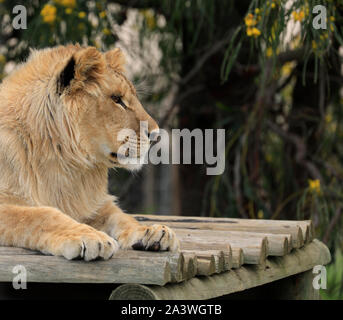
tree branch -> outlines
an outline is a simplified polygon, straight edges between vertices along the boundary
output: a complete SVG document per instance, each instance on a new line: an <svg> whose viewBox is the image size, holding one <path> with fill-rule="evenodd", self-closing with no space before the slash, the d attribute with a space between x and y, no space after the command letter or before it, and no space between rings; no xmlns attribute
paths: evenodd
<svg viewBox="0 0 343 320"><path fill-rule="evenodd" d="M180 82L180 84L184 85L190 81L201 69L206 62L210 57L221 49L227 44L229 43L232 37L233 32L232 31L232 30L227 33L227 34L222 40L218 41L212 45L211 45L210 49L203 54L203 56L198 59L196 65L189 72Z"/></svg>
<svg viewBox="0 0 343 320"><path fill-rule="evenodd" d="M328 244L328 242L330 235L331 235L334 228L339 221L341 216L342 211L340 206L338 206L336 210L335 214L330 223L323 238L323 242L326 244Z"/></svg>
<svg viewBox="0 0 343 320"><path fill-rule="evenodd" d="M319 179L322 184L323 180L323 179L320 172L316 166L311 162L307 160L306 159L306 145L301 138L294 134L283 130L269 120L266 120L267 126L273 131L286 140L294 144L296 148L296 152L295 159L296 162L304 166L309 172L314 179Z"/></svg>

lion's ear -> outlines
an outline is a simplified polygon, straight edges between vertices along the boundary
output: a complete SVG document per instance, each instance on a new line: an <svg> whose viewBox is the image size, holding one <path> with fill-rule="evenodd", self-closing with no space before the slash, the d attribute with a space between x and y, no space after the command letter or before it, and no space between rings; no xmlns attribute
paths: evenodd
<svg viewBox="0 0 343 320"><path fill-rule="evenodd" d="M90 47L78 51L74 54L75 62L75 79L83 81L93 80L97 80L101 78L105 72L106 64L102 54L94 47Z"/></svg>
<svg viewBox="0 0 343 320"><path fill-rule="evenodd" d="M62 71L60 75L58 83L59 87L59 90L57 90L61 93L65 88L69 86L71 81L74 79L75 73L75 61L74 57L71 57L66 65Z"/></svg>
<svg viewBox="0 0 343 320"><path fill-rule="evenodd" d="M105 60L103 56L96 48L92 47L87 48L78 50L69 60L60 75L60 91L62 91L67 87L71 86L71 87L76 89L83 88L87 85L95 84L95 83L99 84L102 78L105 71L106 65Z"/></svg>
<svg viewBox="0 0 343 320"><path fill-rule="evenodd" d="M114 70L121 72L125 72L125 57L123 53L119 48L115 48L115 49L109 51L105 53L105 58L108 65L108 66Z"/></svg>

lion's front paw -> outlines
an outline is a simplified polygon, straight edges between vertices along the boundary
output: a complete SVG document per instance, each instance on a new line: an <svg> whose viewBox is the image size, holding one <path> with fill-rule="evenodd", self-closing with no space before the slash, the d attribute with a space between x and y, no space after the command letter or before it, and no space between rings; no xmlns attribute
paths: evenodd
<svg viewBox="0 0 343 320"><path fill-rule="evenodd" d="M101 258L105 260L110 259L113 255L119 248L119 244L114 239L110 237L106 234L100 231L96 231L90 232L88 230L84 232L76 232L67 236L63 237L61 242L59 243L60 247L60 254L69 260L79 258L89 261Z"/></svg>
<svg viewBox="0 0 343 320"><path fill-rule="evenodd" d="M151 226L140 226L134 229L131 229L125 232L125 231L118 237L118 241L120 245L123 249L146 250L151 251L177 251L179 248L179 242L173 230L166 226L155 224Z"/></svg>

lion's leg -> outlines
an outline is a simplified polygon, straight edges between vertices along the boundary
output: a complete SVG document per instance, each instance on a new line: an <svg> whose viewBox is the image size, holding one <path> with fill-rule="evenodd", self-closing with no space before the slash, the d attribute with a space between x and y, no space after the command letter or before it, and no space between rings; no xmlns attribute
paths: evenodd
<svg viewBox="0 0 343 320"><path fill-rule="evenodd" d="M46 254L58 255L70 259L80 257L88 261L100 257L106 259L110 258L118 247L118 244L109 236L85 224L79 223L55 208L49 207L38 207L20 206L8 204L2 204L0 207L0 245L21 247L40 251Z"/></svg>
<svg viewBox="0 0 343 320"><path fill-rule="evenodd" d="M118 241L121 248L125 249L148 250L154 251L165 250L176 251L179 247L179 242L174 232L169 227L162 225L157 225L148 226L142 225L135 219L131 216L125 213L111 201L109 201L97 212L97 216L93 220L86 222L97 229L105 232Z"/></svg>

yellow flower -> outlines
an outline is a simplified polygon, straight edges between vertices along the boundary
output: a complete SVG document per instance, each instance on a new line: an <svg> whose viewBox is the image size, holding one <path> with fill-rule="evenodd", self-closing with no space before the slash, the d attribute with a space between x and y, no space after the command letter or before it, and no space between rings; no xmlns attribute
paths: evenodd
<svg viewBox="0 0 343 320"><path fill-rule="evenodd" d="M308 181L309 185L309 190L312 192L316 192L314 193L320 194L321 190L320 184L320 180L319 179L313 180L309 179Z"/></svg>
<svg viewBox="0 0 343 320"><path fill-rule="evenodd" d="M320 35L320 39L323 41L328 38L328 33L324 33Z"/></svg>
<svg viewBox="0 0 343 320"><path fill-rule="evenodd" d="M4 55L0 54L0 64L4 64L6 61L6 57ZM1 0L0 1L1 3Z"/></svg>
<svg viewBox="0 0 343 320"><path fill-rule="evenodd" d="M76 0L54 0L54 2L60 5L70 8L74 8L76 5Z"/></svg>
<svg viewBox="0 0 343 320"><path fill-rule="evenodd" d="M264 217L264 212L260 209L257 213L258 220L259 219L263 219Z"/></svg>
<svg viewBox="0 0 343 320"><path fill-rule="evenodd" d="M85 18L86 14L86 13L82 11L80 12L79 12L78 16L80 16L78 17L82 19Z"/></svg>
<svg viewBox="0 0 343 320"><path fill-rule="evenodd" d="M107 28L105 28L101 31L106 35L111 35L111 31Z"/></svg>
<svg viewBox="0 0 343 320"><path fill-rule="evenodd" d="M273 49L270 47L268 47L266 51L266 55L267 57L271 57L273 54Z"/></svg>
<svg viewBox="0 0 343 320"><path fill-rule="evenodd" d="M330 21L335 21L335 17L334 16L330 16Z"/></svg>
<svg viewBox="0 0 343 320"><path fill-rule="evenodd" d="M291 74L293 67L293 66L292 62L287 62L282 66L281 70L281 74L283 77L287 77Z"/></svg>
<svg viewBox="0 0 343 320"><path fill-rule="evenodd" d="M305 14L304 11L300 11L298 15L298 20L301 21L305 18Z"/></svg>
<svg viewBox="0 0 343 320"><path fill-rule="evenodd" d="M253 28L253 35L257 37L261 35L261 33L259 29L255 28Z"/></svg>
<svg viewBox="0 0 343 320"><path fill-rule="evenodd" d="M302 11L296 12L298 11L293 11L292 14L292 16L295 21L299 21L300 23L305 17L305 12L301 10Z"/></svg>
<svg viewBox="0 0 343 320"><path fill-rule="evenodd" d="M259 36L260 36L261 33L259 29L255 28L256 27L250 28L248 27L246 31L246 32L249 37L254 36L255 38Z"/></svg>
<svg viewBox="0 0 343 320"><path fill-rule="evenodd" d="M314 39L313 41L312 39L312 46L313 50L316 50L317 48L317 44Z"/></svg>
<svg viewBox="0 0 343 320"><path fill-rule="evenodd" d="M105 18L106 16L106 12L105 11L101 11L99 14L100 19L101 18Z"/></svg>
<svg viewBox="0 0 343 320"><path fill-rule="evenodd" d="M255 19L253 14L249 13L244 19L246 26L249 27L255 26L257 23L256 19Z"/></svg>
<svg viewBox="0 0 343 320"><path fill-rule="evenodd" d="M65 13L69 15L70 14L72 13L72 8L66 8L65 11Z"/></svg>
<svg viewBox="0 0 343 320"><path fill-rule="evenodd" d="M47 23L52 23L55 21L56 17L56 7L52 5L48 4L46 4L41 11L41 13L40 13L43 18L43 21Z"/></svg>
<svg viewBox="0 0 343 320"><path fill-rule="evenodd" d="M271 6L271 8L275 8L276 7L275 3L272 3Z"/></svg>
<svg viewBox="0 0 343 320"><path fill-rule="evenodd" d="M260 13L260 9L258 8L256 8L255 11L256 14L259 14Z"/></svg>
<svg viewBox="0 0 343 320"><path fill-rule="evenodd" d="M148 9L149 10L143 10L141 11L143 16L144 16L146 23L149 29L154 29L156 25L156 22L153 11Z"/></svg>

